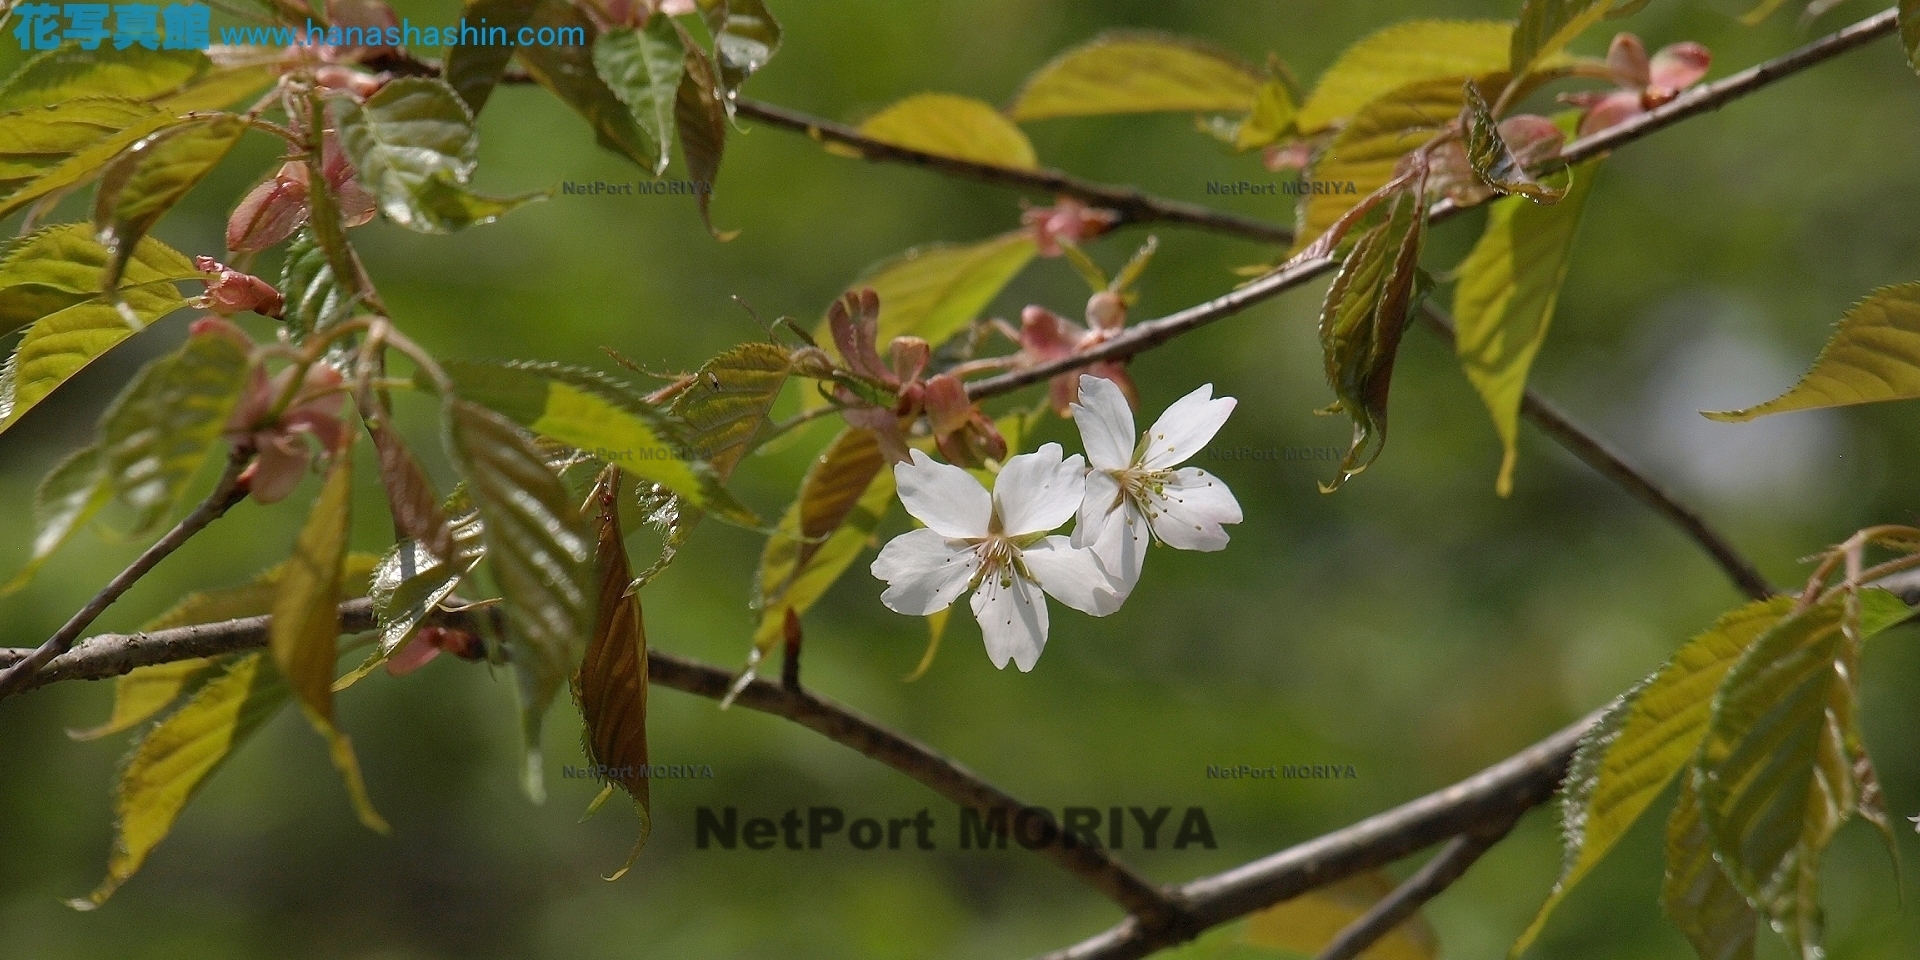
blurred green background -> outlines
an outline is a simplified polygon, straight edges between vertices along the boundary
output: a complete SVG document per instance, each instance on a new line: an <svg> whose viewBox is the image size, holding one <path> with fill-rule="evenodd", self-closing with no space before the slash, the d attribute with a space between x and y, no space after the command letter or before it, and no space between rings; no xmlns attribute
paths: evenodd
<svg viewBox="0 0 1920 960"><path fill-rule="evenodd" d="M1157 552L1126 609L1099 621L1056 609L1049 650L1031 675L992 670L969 617L957 617L929 675L903 684L926 640L920 622L885 611L863 559L806 622L809 685L935 747L1036 805L1204 806L1219 848L1124 852L1153 879L1179 882L1276 850L1455 781L1607 701L1740 597L1691 542L1527 428L1513 497L1492 493L1499 451L1485 413L1446 349L1415 331L1402 351L1387 455L1336 496L1316 493L1328 461L1210 461L1246 509L1226 553ZM358 827L317 735L283 714L212 780L136 879L93 915L60 905L99 879L111 838L111 789L120 743L73 744L63 733L105 716L110 685L62 685L0 704L0 955L24 958L351 958L1016 958L1072 943L1119 919L1112 905L1030 853L958 851L955 809L911 780L790 723L662 689L651 702L655 762L711 764L714 779L654 781L655 836L630 876L609 884L635 833L623 802L578 823L595 785L558 772L581 759L571 713L548 724L549 802L533 807L516 789L517 732L510 679L447 659L401 682L378 674L342 698L340 709L392 838ZM1849 304L1876 286L1920 278L1920 81L1886 40L1623 150L1605 164L1535 384L1717 523L1781 584L1805 575L1796 560L1868 523L1917 521L1920 428L1906 404L1720 426L1696 415L1769 398L1792 382ZM920 242L982 239L1018 222L1015 193L832 156L790 132L750 127L730 140L713 210L735 242L710 240L689 197L557 197L447 239L376 224L354 234L399 324L441 356L539 358L602 364L605 344L658 369L683 370L759 329L729 298L808 322L867 265ZM785 46L748 95L849 121L917 91L954 91L1002 104L1051 55L1110 27L1158 28L1209 38L1256 61L1275 51L1308 83L1352 40L1407 17L1511 17L1515 0L1104 2L787 0ZM1145 355L1133 365L1149 413L1207 380L1241 404L1216 443L1265 449L1344 446L1345 420L1311 416L1329 401L1314 331L1318 284ZM1284 221L1290 197L1206 197L1207 179L1266 178L1255 157L1230 155L1180 116L1046 121L1028 126L1044 164ZM1664 801L1559 912L1534 955L1559 960L1678 960L1692 955L1656 907ZM711 523L644 599L655 647L733 667L745 657L758 535ZM86 441L98 411L138 365L184 337L183 311L98 364L0 442L0 571L25 559L32 485L56 460ZM1559 866L1557 816L1542 809L1428 910L1448 958L1498 958L1541 902ZM480 188L498 194L638 176L542 90L499 91L483 116ZM132 629L189 590L237 583L286 556L316 481L285 504L241 507L158 569L97 623L100 630ZM700 851L692 845L695 809L733 805L750 817L827 804L861 817L934 813L938 851ZM1857 823L1840 837L1825 872L1834 958L1911 958L1920 929L1870 831ZM1658 45L1691 38L1711 46L1717 78L1872 12L1857 2L1802 28L1789 11L1748 30L1734 0L1668 0L1620 24ZM1910 627L1873 645L1866 666L1866 727L1895 816L1920 810L1920 743L1911 735L1920 659ZM26 591L0 600L0 646L37 645L141 547L95 530L75 539ZM1157 316L1219 294L1273 251L1236 240L1164 227L1135 317ZM256 137L157 231L183 252L217 254L226 213L277 150ZM784 506L821 432L742 466L735 489L768 516ZM1036 302L1077 317L1086 291L1063 260L1035 265L993 307L1003 317ZM1351 763L1357 779L1208 780L1207 764ZM363 475L354 545L375 552L389 542L378 491ZM1427 265L1451 267L1478 235L1476 216L1439 227ZM430 403L406 398L402 424L436 457ZM1131 228L1091 247L1111 269L1145 237ZM452 22L455 4L400 3L415 23ZM1602 53L1611 23L1575 46ZM1763 933L1763 958L1786 953Z"/></svg>

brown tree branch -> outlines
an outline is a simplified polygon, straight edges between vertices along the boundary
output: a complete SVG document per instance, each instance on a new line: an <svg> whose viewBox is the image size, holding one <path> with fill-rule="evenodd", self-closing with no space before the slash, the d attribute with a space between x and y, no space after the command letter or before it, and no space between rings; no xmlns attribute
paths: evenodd
<svg viewBox="0 0 1920 960"><path fill-rule="evenodd" d="M1495 826L1457 836L1417 872L1345 929L1319 954L1316 960L1352 960L1414 915L1423 906L1463 876L1476 861L1502 839L1517 822L1517 817Z"/></svg>
<svg viewBox="0 0 1920 960"><path fill-rule="evenodd" d="M67 652L92 622L157 564L244 498L246 491L239 488L238 478L252 458L251 451L234 448L225 470L212 492L171 530L143 552L37 649L9 664L0 673L0 700L27 687L44 665Z"/></svg>
<svg viewBox="0 0 1920 960"><path fill-rule="evenodd" d="M1521 413L1573 455L1680 528L1711 556L1738 588L1752 599L1765 599L1776 591L1752 563L1702 518L1592 434L1571 421L1564 413L1534 390L1528 387L1523 394ZM1430 303L1423 303L1420 318L1453 350L1457 336L1451 319Z"/></svg>

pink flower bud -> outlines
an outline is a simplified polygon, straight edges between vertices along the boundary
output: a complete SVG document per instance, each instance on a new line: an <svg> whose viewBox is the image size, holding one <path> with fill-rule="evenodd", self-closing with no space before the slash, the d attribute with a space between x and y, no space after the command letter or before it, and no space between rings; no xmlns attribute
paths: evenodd
<svg viewBox="0 0 1920 960"><path fill-rule="evenodd" d="M249 310L268 317L279 317L284 304L283 297L275 287L260 278L230 269L208 257L195 257L195 265L197 269L212 276L206 283L202 306L216 314L226 315Z"/></svg>
<svg viewBox="0 0 1920 960"><path fill-rule="evenodd" d="M1104 331L1117 331L1125 325L1127 314L1127 307L1123 297L1110 291L1101 291L1092 295L1087 303L1086 314L1088 323L1091 328Z"/></svg>
<svg viewBox="0 0 1920 960"><path fill-rule="evenodd" d="M1055 206L1027 209L1022 216L1022 223L1032 231L1040 256L1055 257L1062 255L1061 239L1077 244L1100 235L1117 223L1120 217L1114 211L1090 207L1074 198L1063 196L1057 199Z"/></svg>
<svg viewBox="0 0 1920 960"><path fill-rule="evenodd" d="M845 294L830 307L828 318L830 330L847 368L856 374L897 387L898 382L890 376L891 372L881 363L876 347L880 306L877 293L869 287Z"/></svg>
<svg viewBox="0 0 1920 960"><path fill-rule="evenodd" d="M1637 89L1646 87L1649 83L1650 65L1646 48L1637 35L1629 32L1621 32L1614 37L1610 45L1606 60L1612 78L1619 87Z"/></svg>
<svg viewBox="0 0 1920 960"><path fill-rule="evenodd" d="M346 67L335 65L326 65L315 69L315 78L319 86L328 90L343 91L363 100L377 93L385 83L384 75L376 76Z"/></svg>
<svg viewBox="0 0 1920 960"><path fill-rule="evenodd" d="M1710 69L1711 53L1703 45L1693 42L1682 42L1667 46L1654 55L1651 62L1646 94L1659 102L1646 104L1648 109L1670 100L1681 91L1701 81Z"/></svg>
<svg viewBox="0 0 1920 960"><path fill-rule="evenodd" d="M1045 362L1069 355L1077 348L1086 330L1043 307L1031 305L1023 309L1020 341L1024 358L1028 363Z"/></svg>
<svg viewBox="0 0 1920 960"><path fill-rule="evenodd" d="M340 417L345 401L340 373L324 362L310 365L294 398L276 419L272 408L286 392L298 367L289 367L270 379L257 363L249 373L249 380L229 420L224 433L235 446L251 445L257 457L245 476L254 500L267 505L284 498L296 488L312 462L312 452L304 436L311 434L329 453L341 450L350 436Z"/></svg>
<svg viewBox="0 0 1920 960"><path fill-rule="evenodd" d="M918 379L928 363L931 355L931 346L925 339L913 336L901 336L895 338L890 345L891 371L898 383L905 385Z"/></svg>
<svg viewBox="0 0 1920 960"><path fill-rule="evenodd" d="M1310 141L1297 139L1290 141L1272 144L1262 149L1262 161L1267 170L1274 172L1304 169L1312 159L1313 145Z"/></svg>
<svg viewBox="0 0 1920 960"><path fill-rule="evenodd" d="M973 412L973 407L960 380L949 374L940 374L926 381L924 403L932 430L937 436L952 432L961 428Z"/></svg>
<svg viewBox="0 0 1920 960"><path fill-rule="evenodd" d="M276 175L257 186L243 198L230 217L226 234L226 247L233 252L248 252L266 249L286 240L307 218L307 187L302 164L295 162L284 165ZM299 175L294 175L291 170L300 170Z"/></svg>

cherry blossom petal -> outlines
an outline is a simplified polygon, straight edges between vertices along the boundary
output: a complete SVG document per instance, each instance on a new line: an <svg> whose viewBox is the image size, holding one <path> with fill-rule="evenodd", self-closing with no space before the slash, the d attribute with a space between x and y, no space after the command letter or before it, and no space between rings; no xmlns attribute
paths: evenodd
<svg viewBox="0 0 1920 960"><path fill-rule="evenodd" d="M994 495L1002 530L1010 538L1054 530L1075 515L1081 504L1084 492L1085 463L1079 454L1062 459L1063 450L1058 443L1046 443L1033 453L1016 456L1007 461L996 479Z"/></svg>
<svg viewBox="0 0 1920 960"><path fill-rule="evenodd" d="M1115 470L1124 468L1131 464L1137 437L1132 411L1121 388L1111 381L1082 374L1079 378L1080 400L1071 407L1072 417L1079 430L1089 464L1096 470Z"/></svg>
<svg viewBox="0 0 1920 960"><path fill-rule="evenodd" d="M1237 500L1222 481L1201 469L1190 467L1177 471L1161 491L1150 494L1151 522L1153 533L1163 542L1178 549L1202 551L1218 551L1227 545L1229 537L1220 525L1241 522L1243 515Z"/></svg>
<svg viewBox="0 0 1920 960"><path fill-rule="evenodd" d="M1148 519L1137 504L1128 501L1110 514L1091 547L1119 600L1124 601L1138 583L1150 541Z"/></svg>
<svg viewBox="0 0 1920 960"><path fill-rule="evenodd" d="M1711 65L1711 53L1701 44L1689 41L1670 45L1657 52L1652 59L1647 87L1672 93L1685 89L1704 79Z"/></svg>
<svg viewBox="0 0 1920 960"><path fill-rule="evenodd" d="M1054 535L1021 551L1023 562L1044 592L1072 608L1094 616L1105 616L1119 609L1122 600L1106 570L1091 550L1074 548L1068 536Z"/></svg>
<svg viewBox="0 0 1920 960"><path fill-rule="evenodd" d="M984 580L972 596L970 606L980 626L987 651L996 668L1003 669L1010 660L1023 672L1031 671L1046 644L1049 622L1044 593L1034 584L1007 570Z"/></svg>
<svg viewBox="0 0 1920 960"><path fill-rule="evenodd" d="M1148 432L1143 465L1152 470L1166 470L1183 463L1199 452L1215 435L1236 406L1237 400L1230 397L1211 399L1212 384L1208 383L1185 396L1166 409Z"/></svg>
<svg viewBox="0 0 1920 960"><path fill-rule="evenodd" d="M1090 546L1102 536L1107 525L1116 519L1113 515L1125 502L1118 482L1110 472L1095 469L1086 475L1083 497L1072 536L1074 546Z"/></svg>
<svg viewBox="0 0 1920 960"><path fill-rule="evenodd" d="M966 541L950 540L931 529L921 528L898 536L887 543L870 567L874 576L889 584L881 597L883 604L895 612L915 616L925 616L951 606L965 590L979 565L978 553Z"/></svg>
<svg viewBox="0 0 1920 960"><path fill-rule="evenodd" d="M993 511L993 499L986 489L964 469L936 461L922 451L912 449L910 461L896 464L894 468L900 498L908 512L944 537L981 539L987 537Z"/></svg>

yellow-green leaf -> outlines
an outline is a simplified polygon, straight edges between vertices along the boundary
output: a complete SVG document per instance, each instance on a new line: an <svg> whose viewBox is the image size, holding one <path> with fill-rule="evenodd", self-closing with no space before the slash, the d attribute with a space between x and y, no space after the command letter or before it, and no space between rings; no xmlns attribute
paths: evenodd
<svg viewBox="0 0 1920 960"><path fill-rule="evenodd" d="M686 388L674 397L669 411L681 424L687 448L699 459L710 464L722 479L730 475L763 423L790 375L791 358L787 349L767 342L752 342L733 347L703 364Z"/></svg>
<svg viewBox="0 0 1920 960"><path fill-rule="evenodd" d="M1120 31L1104 34L1055 58L1030 77L1008 111L1016 121L1072 116L1169 111L1243 113L1252 108L1263 78L1257 70L1231 54L1195 40L1155 33Z"/></svg>
<svg viewBox="0 0 1920 960"><path fill-rule="evenodd" d="M218 114L209 118L192 120L154 133L133 144L106 168L96 194L93 221L103 245L113 254L103 278L108 290L117 287L126 262L132 255L136 245L162 216L176 204L228 154L248 128L245 119L233 114Z"/></svg>
<svg viewBox="0 0 1920 960"><path fill-rule="evenodd" d="M1456 346L1465 372L1491 415L1504 452L1496 484L1499 496L1509 495L1517 453L1518 417L1530 367L1546 336L1561 287L1571 263L1571 248L1597 168L1594 160L1575 168L1567 194L1558 204L1543 206L1516 195L1493 203L1484 233L1461 266L1453 306L1458 333Z"/></svg>
<svg viewBox="0 0 1920 960"><path fill-rule="evenodd" d="M647 725L647 643L638 593L628 589L633 576L621 531L617 474L595 488L598 505L595 575L599 587L595 629L571 688L582 715L586 752L591 763L617 773L610 777L631 796L640 822L640 835L625 864L606 879L613 880L627 873L651 834Z"/></svg>
<svg viewBox="0 0 1920 960"><path fill-rule="evenodd" d="M116 835L105 878L91 894L68 902L76 909L89 910L103 904L120 885L130 878L167 834L185 806L233 751L289 701L290 692L279 672L265 662L265 653L253 652L236 658L216 677L203 685L183 704L142 736L125 763L116 790Z"/></svg>
<svg viewBox="0 0 1920 960"><path fill-rule="evenodd" d="M1318 954L1344 930L1392 892L1396 884L1382 872L1374 871L1357 875L1251 914L1243 936L1247 944L1311 956ZM1417 914L1379 939L1355 960L1436 960L1439 954L1437 939L1425 919Z"/></svg>
<svg viewBox="0 0 1920 960"><path fill-rule="evenodd" d="M300 534L293 554L283 567L273 605L268 648L311 724L329 742L330 757L344 780L360 822L376 832L387 833L390 828L368 799L350 739L338 729L334 717L332 687L340 633L339 606L344 596L344 576L352 494L351 456L345 450L336 455L319 497Z"/></svg>
<svg viewBox="0 0 1920 960"><path fill-rule="evenodd" d="M5 431L71 377L136 332L116 308L100 299L90 299L55 312L31 326L16 347L0 384L0 433ZM139 318L149 323L188 304L171 282L162 281L140 286L123 286L118 293Z"/></svg>
<svg viewBox="0 0 1920 960"><path fill-rule="evenodd" d="M1920 396L1920 281L1880 288L1849 310L1813 365L1793 388L1773 400L1737 411L1704 413L1711 419L1726 422L1744 421L1775 413L1916 398Z"/></svg>
<svg viewBox="0 0 1920 960"><path fill-rule="evenodd" d="M1857 812L1862 789L1856 771L1859 648L1843 628L1846 600L1835 596L1787 618L1757 638L1727 676L1715 699L1694 775L1703 819L1715 857L1731 880L1803 960L1823 958L1819 878L1821 856L1839 827ZM1858 635L1861 640L1911 615L1909 608L1890 592L1870 588L1860 591Z"/></svg>
<svg viewBox="0 0 1920 960"><path fill-rule="evenodd" d="M0 589L0 595L13 592L25 586L49 557L112 499L112 487L107 483L104 466L96 448L88 447L75 453L52 470L36 490L34 501L35 534L30 558L23 568Z"/></svg>
<svg viewBox="0 0 1920 960"><path fill-rule="evenodd" d="M753 637L758 660L780 640L788 611L801 616L829 589L864 550L891 506L896 481L870 432L850 428L839 434L806 475L796 500L783 515L777 531L764 548L757 580L760 621ZM824 542L806 542L824 536Z"/></svg>
<svg viewBox="0 0 1920 960"><path fill-rule="evenodd" d="M928 93L912 96L890 105L861 124L860 132L876 140L909 149L960 160L1018 169L1035 169L1038 160L1026 135L991 105L973 98L946 93ZM831 143L829 152L858 157L859 149Z"/></svg>
<svg viewBox="0 0 1920 960"><path fill-rule="evenodd" d="M149 364L103 414L100 424L100 450L107 478L118 499L139 512L136 529L145 529L167 516L208 457L236 403L249 366L249 349L225 335L192 335L178 350Z"/></svg>
<svg viewBox="0 0 1920 960"><path fill-rule="evenodd" d="M199 50L146 50L136 45L120 51L103 47L89 51L72 44L29 58L0 89L0 112L53 105L74 99L107 96L142 101L174 113L222 109L265 86L274 77L278 51L268 50L263 55L229 66L216 66Z"/></svg>
<svg viewBox="0 0 1920 960"><path fill-rule="evenodd" d="M1764 21L1785 4L1786 0L1761 0L1761 2L1747 13L1742 15L1739 19L1742 24L1748 26L1755 26Z"/></svg>
<svg viewBox="0 0 1920 960"><path fill-rule="evenodd" d="M1518 25L1514 28L1510 50L1510 70L1516 76L1524 75L1540 62L1559 53L1569 43L1607 14L1613 0L1523 0Z"/></svg>
<svg viewBox="0 0 1920 960"><path fill-rule="evenodd" d="M1350 46L1321 77L1299 112L1296 122L1303 133L1316 133L1354 116L1367 104L1408 84L1445 77L1458 78L1508 72L1513 24L1503 21L1460 21L1422 20L1392 25ZM1457 101L1452 111L1430 115L1430 125L1444 124L1459 111ZM1452 84L1457 95L1460 82L1456 78Z"/></svg>
<svg viewBox="0 0 1920 960"><path fill-rule="evenodd" d="M53 106L25 108L0 114L0 216L5 216L50 193L76 185L92 177L127 146L178 121L174 115L136 101L114 98L95 97L69 100Z"/></svg>
<svg viewBox="0 0 1920 960"><path fill-rule="evenodd" d="M502 592L510 626L509 647L520 690L526 755L522 786L536 803L544 799L540 743L544 716L555 697L579 668L593 625L592 536L560 479L547 465L539 450L507 419L473 402L451 397L446 400L446 433L450 456L467 481L469 493L482 518L487 561Z"/></svg>
<svg viewBox="0 0 1920 960"><path fill-rule="evenodd" d="M1694 947L1701 960L1754 960L1757 914L1714 859L1709 838L1701 819L1698 795L1690 778L1682 778L1679 797L1669 821L1666 840L1666 866L1661 899L1663 911Z"/></svg>
<svg viewBox="0 0 1920 960"><path fill-rule="evenodd" d="M1689 640L1659 671L1612 704L1597 727L1582 740L1566 780L1562 801L1565 856L1561 877L1531 924L1515 943L1510 954L1517 957L1535 940L1555 907L1613 848L1672 779L1692 760L1706 731L1715 690L1752 642L1789 614L1795 601L1789 596L1753 602L1722 616L1712 627Z"/></svg>
<svg viewBox="0 0 1920 960"><path fill-rule="evenodd" d="M871 287L878 294L882 311L878 331L878 348L883 354L894 337L913 334L937 345L967 327L1032 260L1038 247L1027 231L1014 231L973 244L932 244L912 249L871 268L848 289ZM815 336L830 353L836 352L824 319Z"/></svg>
<svg viewBox="0 0 1920 960"><path fill-rule="evenodd" d="M178 699L199 678L219 661L214 658L193 658L138 668L117 679L115 686L115 698L110 717L100 725L82 730L68 730L69 737L78 741L90 741L131 729L154 716Z"/></svg>
<svg viewBox="0 0 1920 960"><path fill-rule="evenodd" d="M1234 148L1240 151L1255 149L1274 143L1294 128L1297 111L1289 86L1277 78L1267 80L1260 88L1251 111L1247 118L1240 123L1235 133Z"/></svg>

